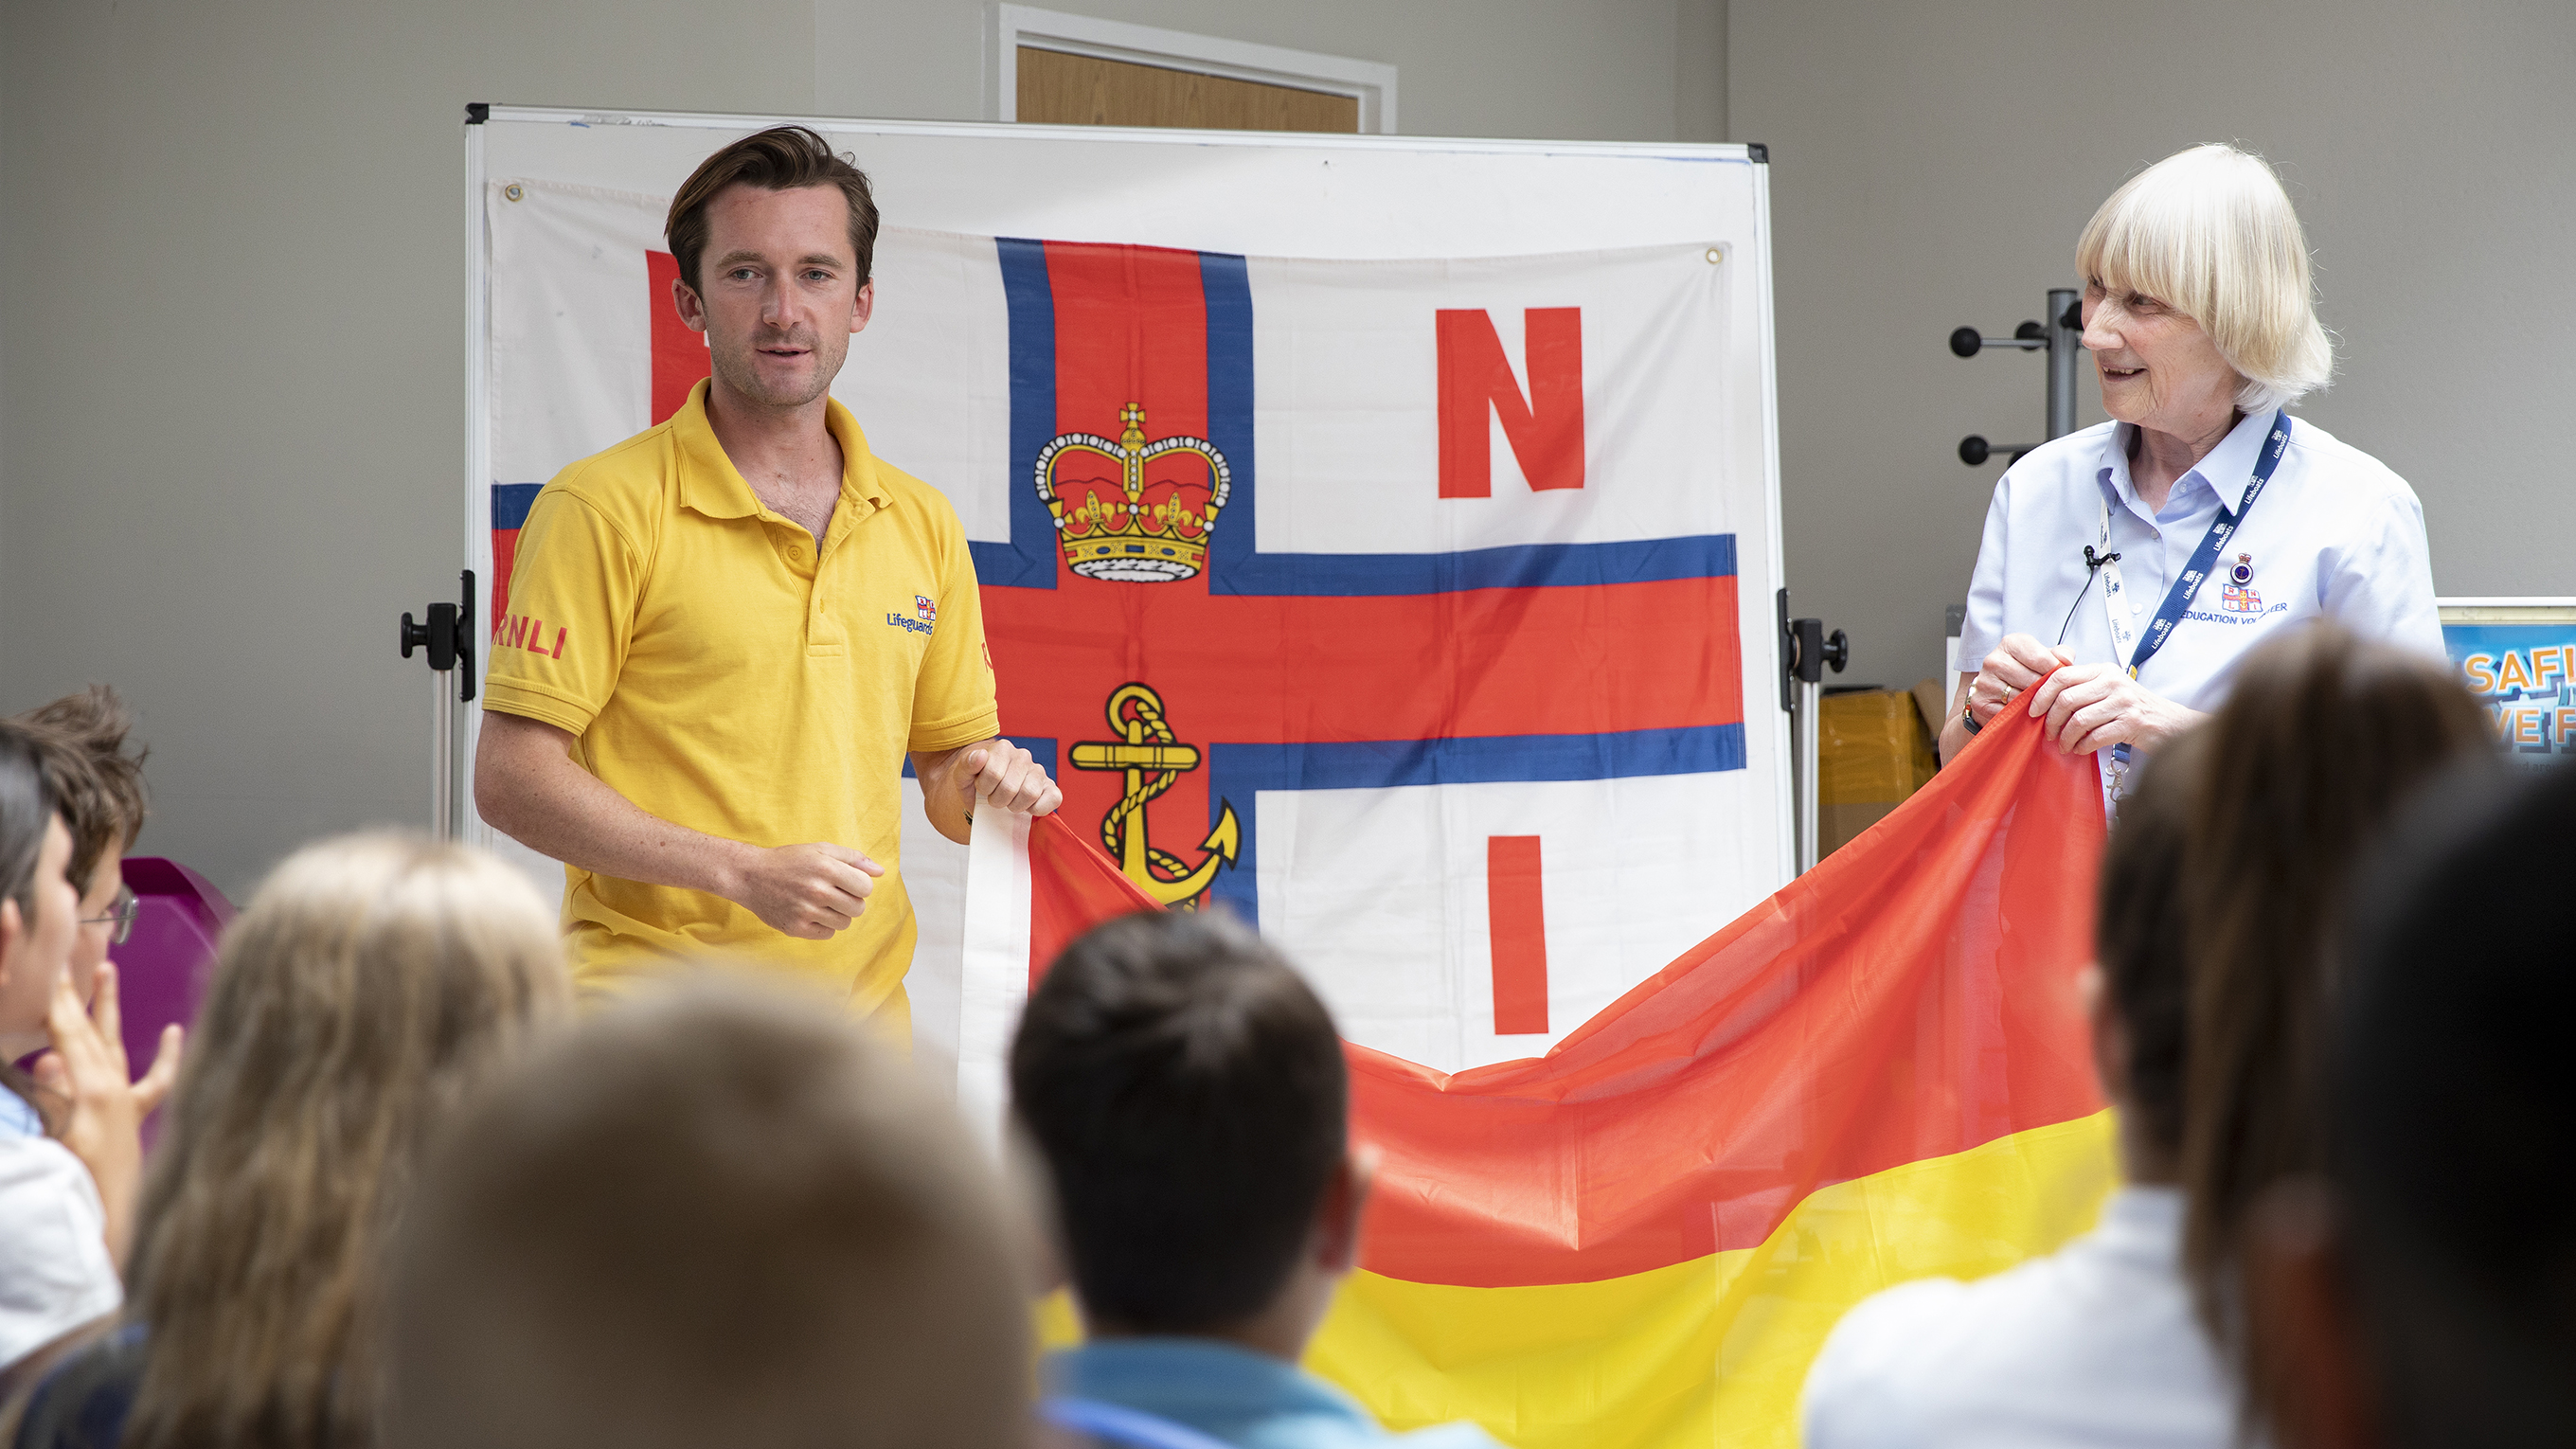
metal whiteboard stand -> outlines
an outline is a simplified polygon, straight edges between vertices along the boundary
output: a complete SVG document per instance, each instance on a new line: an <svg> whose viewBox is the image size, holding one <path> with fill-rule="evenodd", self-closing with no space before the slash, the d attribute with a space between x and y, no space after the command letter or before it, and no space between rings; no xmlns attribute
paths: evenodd
<svg viewBox="0 0 2576 1449"><path fill-rule="evenodd" d="M2048 352L2046 438L2050 441L2076 430L2077 355L2083 326L2079 295L2074 289L2059 288L2048 291L2047 312L2051 322L2024 321L2010 338L1983 338L1974 327L1959 327L1950 336L1949 345L1954 354L1965 359L1990 348ZM1981 466L1996 452L2007 453L2013 462L2038 444L1993 445L1983 435L1971 434L1961 440L1956 453L1964 465Z"/></svg>
<svg viewBox="0 0 2576 1449"><path fill-rule="evenodd" d="M464 832L464 795L457 785L462 772L462 732L458 716L476 694L472 631L476 593L474 572L469 569L461 573L461 602L428 604L426 622L416 623L408 610L401 615L399 645L402 658L410 659L416 647L425 647L433 682L432 834L441 843L460 839Z"/></svg>
<svg viewBox="0 0 2576 1449"><path fill-rule="evenodd" d="M1838 675L1848 666L1849 640L1839 627L1828 634L1821 619L1788 617L1788 589L1779 589L1776 601L1783 641L1781 688L1781 708L1793 716L1793 775L1796 810L1794 841L1797 875L1812 869L1820 857L1819 805L1820 791L1820 701L1822 676L1827 665Z"/></svg>

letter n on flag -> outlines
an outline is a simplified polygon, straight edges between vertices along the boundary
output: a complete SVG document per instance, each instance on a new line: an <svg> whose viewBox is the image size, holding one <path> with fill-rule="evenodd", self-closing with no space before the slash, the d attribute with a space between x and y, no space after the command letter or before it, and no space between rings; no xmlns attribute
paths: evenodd
<svg viewBox="0 0 2576 1449"><path fill-rule="evenodd" d="M1437 313L1440 460L1438 492L1444 498L1490 497L1492 464L1488 418L1497 421L1525 478L1533 490L1575 489L1584 485L1584 399L1580 308L1530 308L1525 314L1526 397L1514 374L1491 316L1485 310L1443 309Z"/></svg>

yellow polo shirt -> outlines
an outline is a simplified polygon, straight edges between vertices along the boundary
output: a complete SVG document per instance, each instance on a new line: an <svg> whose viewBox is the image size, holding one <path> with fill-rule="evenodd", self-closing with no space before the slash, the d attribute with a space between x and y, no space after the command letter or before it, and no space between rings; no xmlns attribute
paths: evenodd
<svg viewBox="0 0 2576 1449"><path fill-rule="evenodd" d="M788 938L733 902L699 891L642 884L568 867L563 916L576 981L595 990L708 953L776 965L849 992L854 1010L898 1009L917 931L900 870L901 770L907 751L944 751L995 736L998 716L974 570L959 518L940 492L873 457L852 415L834 400L827 423L845 458L841 492L820 551L804 527L765 507L726 456L707 419L705 381L669 421L564 470L537 495L519 537L505 618L490 645L485 707L543 721L576 735L574 760L647 812L695 830L767 847L826 841L862 851L887 867L861 917L827 942Z"/></svg>

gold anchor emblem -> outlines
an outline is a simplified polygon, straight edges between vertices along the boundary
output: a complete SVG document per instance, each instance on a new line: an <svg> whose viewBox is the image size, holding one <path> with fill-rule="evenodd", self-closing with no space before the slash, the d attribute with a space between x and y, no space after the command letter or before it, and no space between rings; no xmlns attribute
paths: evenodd
<svg viewBox="0 0 2576 1449"><path fill-rule="evenodd" d="M1127 683L1112 693L1105 708L1110 725L1124 738L1116 741L1075 743L1069 757L1075 769L1125 772L1125 795L1102 819L1101 839L1124 873L1167 907L1192 902L1208 890L1221 866L1231 866L1239 851L1240 831L1234 811L1222 801L1220 817L1199 848L1206 853L1196 868L1149 843L1144 813L1147 803L1170 788L1181 772L1198 768L1202 756L1195 747L1178 743L1165 717L1161 697L1144 683Z"/></svg>

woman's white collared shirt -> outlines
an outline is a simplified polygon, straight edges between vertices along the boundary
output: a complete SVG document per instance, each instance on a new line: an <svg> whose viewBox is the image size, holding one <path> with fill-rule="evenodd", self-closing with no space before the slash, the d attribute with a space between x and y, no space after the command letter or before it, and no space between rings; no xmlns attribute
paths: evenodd
<svg viewBox="0 0 2576 1449"><path fill-rule="evenodd" d="M2444 659L2420 502L2409 486L2384 465L2303 419L2293 418L2289 445L2268 486L2226 545L2181 621L2139 674L2139 684L2184 707L2207 712L2221 705L2244 658L2255 646L2316 618L2333 618L2356 633ZM2266 413L2247 416L2173 488L2163 511L2150 511L2135 492L2127 457L2132 425L2106 422L2053 441L2022 457L1998 482L1988 514L1959 646L1959 669L1971 674L2008 633L2028 634L2063 649L2078 662L2129 662L2115 656L2101 579L2090 577L2083 550L2117 553L2137 633L2142 635L2222 505L2238 506L2273 421ZM2241 563L2251 576L2240 586L2231 575Z"/></svg>

